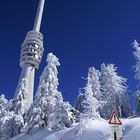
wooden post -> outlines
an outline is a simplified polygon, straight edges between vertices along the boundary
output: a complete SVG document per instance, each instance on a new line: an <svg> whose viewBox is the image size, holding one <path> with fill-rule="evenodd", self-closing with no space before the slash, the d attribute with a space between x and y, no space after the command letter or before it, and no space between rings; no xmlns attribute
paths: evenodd
<svg viewBox="0 0 140 140"><path fill-rule="evenodd" d="M114 133L114 140L117 140L117 136L115 130Z"/></svg>

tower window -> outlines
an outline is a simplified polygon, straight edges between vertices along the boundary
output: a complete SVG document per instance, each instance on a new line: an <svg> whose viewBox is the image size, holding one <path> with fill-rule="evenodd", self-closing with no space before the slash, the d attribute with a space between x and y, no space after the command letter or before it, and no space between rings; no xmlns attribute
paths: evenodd
<svg viewBox="0 0 140 140"><path fill-rule="evenodd" d="M35 43L35 48L39 48L40 47L36 44Z"/></svg>

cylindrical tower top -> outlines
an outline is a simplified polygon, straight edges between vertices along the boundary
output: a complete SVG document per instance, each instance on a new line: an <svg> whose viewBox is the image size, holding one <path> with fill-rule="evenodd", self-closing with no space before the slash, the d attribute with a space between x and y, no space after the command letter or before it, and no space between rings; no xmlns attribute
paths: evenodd
<svg viewBox="0 0 140 140"><path fill-rule="evenodd" d="M40 31L41 22L42 18L43 12L45 1L46 0L39 0L39 4L37 12L35 21L33 29L34 30L38 32Z"/></svg>
<svg viewBox="0 0 140 140"><path fill-rule="evenodd" d="M28 32L26 37L23 43L21 48L20 61L20 66L23 68L29 66L29 65L38 69L39 67L39 65L42 59L44 49L43 46L43 35L39 32L33 30L33 31Z"/></svg>

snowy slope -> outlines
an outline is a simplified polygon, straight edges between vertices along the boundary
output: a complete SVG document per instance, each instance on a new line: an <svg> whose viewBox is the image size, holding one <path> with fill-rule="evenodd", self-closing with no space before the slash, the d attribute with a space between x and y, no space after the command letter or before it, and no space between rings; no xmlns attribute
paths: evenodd
<svg viewBox="0 0 140 140"><path fill-rule="evenodd" d="M132 119L128 119L124 120L124 125L125 123L123 130L124 128L124 139L122 140L140 140L140 118L134 118Z"/></svg>
<svg viewBox="0 0 140 140"><path fill-rule="evenodd" d="M42 130L31 136L23 134L9 140L111 140L111 131L110 126L109 126L107 121L103 120L92 120L88 122L87 122L84 130L82 131L81 132L78 125L73 126L72 128L66 129L60 131L54 132L50 132L48 133L46 129ZM123 131L124 135L123 140L139 140L140 138L140 118L133 118L131 119L127 119L123 121Z"/></svg>

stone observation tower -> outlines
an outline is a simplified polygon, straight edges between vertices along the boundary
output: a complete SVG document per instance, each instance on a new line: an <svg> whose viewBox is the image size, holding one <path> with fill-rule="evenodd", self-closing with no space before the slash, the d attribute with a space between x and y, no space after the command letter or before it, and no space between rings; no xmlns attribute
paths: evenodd
<svg viewBox="0 0 140 140"><path fill-rule="evenodd" d="M42 58L44 49L43 46L43 36L41 32L40 31L41 22L42 18L45 1L46 0L39 0L39 4L37 13L34 25L33 30L28 32L24 41L22 45L21 46L20 62L20 66L22 69L22 70L19 81L17 87L15 95L15 98L18 94L19 90L22 79L26 79L27 81L27 94L28 102L27 107L28 109L33 101L34 85L35 68L36 69L38 69Z"/></svg>

